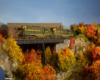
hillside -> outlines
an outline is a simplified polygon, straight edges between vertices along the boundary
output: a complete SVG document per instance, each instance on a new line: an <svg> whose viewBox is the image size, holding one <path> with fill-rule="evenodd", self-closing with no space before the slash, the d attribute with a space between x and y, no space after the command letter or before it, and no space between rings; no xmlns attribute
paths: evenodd
<svg viewBox="0 0 100 80"><path fill-rule="evenodd" d="M7 25L1 22L0 23L0 29L5 30L7 30Z"/></svg>

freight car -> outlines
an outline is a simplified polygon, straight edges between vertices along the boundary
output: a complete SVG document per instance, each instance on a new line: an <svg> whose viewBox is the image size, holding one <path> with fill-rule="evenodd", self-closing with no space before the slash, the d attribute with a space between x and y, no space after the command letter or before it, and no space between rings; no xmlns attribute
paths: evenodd
<svg viewBox="0 0 100 80"><path fill-rule="evenodd" d="M18 39L32 39L39 38L40 40L40 38L44 39L57 38L68 38L73 36L72 31L67 29L55 28L50 28L35 26L22 26L21 28L17 28L16 26L15 30L16 28L16 32L18 35Z"/></svg>

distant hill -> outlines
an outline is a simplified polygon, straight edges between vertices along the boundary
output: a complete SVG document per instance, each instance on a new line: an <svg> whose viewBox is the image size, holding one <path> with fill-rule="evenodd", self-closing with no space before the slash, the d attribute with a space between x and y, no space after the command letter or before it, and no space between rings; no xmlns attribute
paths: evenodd
<svg viewBox="0 0 100 80"><path fill-rule="evenodd" d="M7 30L7 25L1 22L0 23L0 29L5 30Z"/></svg>

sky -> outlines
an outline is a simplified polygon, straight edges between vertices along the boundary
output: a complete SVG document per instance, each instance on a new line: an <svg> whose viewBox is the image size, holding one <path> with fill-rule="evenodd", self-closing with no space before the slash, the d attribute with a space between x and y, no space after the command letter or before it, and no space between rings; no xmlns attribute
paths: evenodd
<svg viewBox="0 0 100 80"><path fill-rule="evenodd" d="M64 26L71 27L69 26L75 23L78 25L79 23L84 22L84 24L90 24L94 22L94 20L97 24L100 23L100 0L0 0L0 22L5 23L3 24L12 23L62 23Z"/></svg>

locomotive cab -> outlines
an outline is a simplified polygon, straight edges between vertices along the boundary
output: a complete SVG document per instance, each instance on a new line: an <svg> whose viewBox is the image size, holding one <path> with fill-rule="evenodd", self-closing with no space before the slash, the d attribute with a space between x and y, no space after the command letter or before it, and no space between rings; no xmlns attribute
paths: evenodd
<svg viewBox="0 0 100 80"><path fill-rule="evenodd" d="M23 29L21 28L15 28L16 31L15 31L17 34L19 39L21 39L23 36Z"/></svg>

